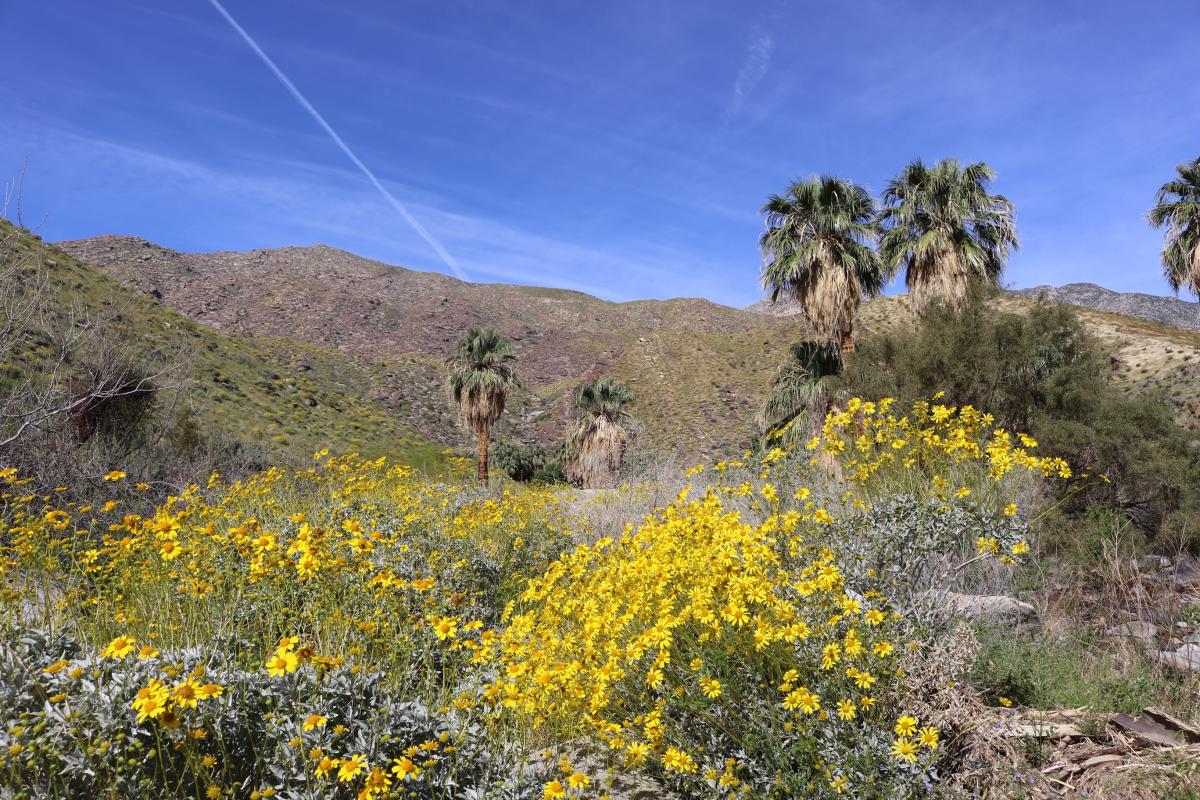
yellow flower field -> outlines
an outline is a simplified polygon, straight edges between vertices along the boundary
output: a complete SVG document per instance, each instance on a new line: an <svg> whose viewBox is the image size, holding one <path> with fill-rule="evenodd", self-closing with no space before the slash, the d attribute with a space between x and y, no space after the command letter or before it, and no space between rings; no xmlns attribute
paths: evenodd
<svg viewBox="0 0 1200 800"><path fill-rule="evenodd" d="M506 485L492 491L436 481L379 460L321 455L307 470L274 468L228 485L217 475L152 509L59 503L10 469L3 472L0 566L12 635L31 629L22 659L0 669L0 685L15 698L33 692L61 699L5 707L0 776L46 786L85 786L103 796L135 787L161 796L448 797L469 780L481 796L601 797L614 773L642 774L681 796L917 797L935 780L954 735L906 705L918 693L903 665L939 634L920 623L851 541L857 515L904 491L937 514L966 509L1015 526L1018 487L1071 474L1060 459L1037 456L1030 438L1000 430L979 410L922 403L899 417L888 402L850 401L798 454L775 449L694 469L676 499L625 530L591 531L567 512L570 490ZM965 559L1013 564L1029 547L1023 538L1005 529L955 544ZM60 761L75 757L91 771L76 778ZM265 714L287 733L266 733L254 716ZM101 714L98 697L119 706Z"/></svg>

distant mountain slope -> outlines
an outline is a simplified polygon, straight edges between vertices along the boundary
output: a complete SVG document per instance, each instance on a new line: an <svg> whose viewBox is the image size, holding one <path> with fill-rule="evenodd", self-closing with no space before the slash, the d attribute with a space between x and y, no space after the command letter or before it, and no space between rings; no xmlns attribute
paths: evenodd
<svg viewBox="0 0 1200 800"><path fill-rule="evenodd" d="M1163 297L1135 296L1127 304L1130 314L1092 308L1081 304L1086 297L1083 292L1066 295L1080 300L1078 314L1109 355L1113 371L1112 379L1130 393L1151 390L1161 391L1177 410L1180 423L1192 429L1200 429L1200 332L1132 316L1132 311L1149 314L1158 306L1154 301L1164 301L1162 308L1175 308L1171 303L1195 309L1195 305ZM856 322L860 332L885 331L913 323L913 316L905 295L880 297L863 304ZM747 308L759 313L787 318L799 318L800 308L796 302L788 300L776 303L764 300ZM1001 294L994 302L1002 310L1018 313L1029 307L1037 292L1027 290ZM1047 292L1048 299L1056 299ZM1075 301L1061 300L1076 305Z"/></svg>
<svg viewBox="0 0 1200 800"><path fill-rule="evenodd" d="M193 319L235 337L271 337L286 351L289 340L343 352L351 363L373 375L364 399L388 410L394 422L432 441L466 446L468 442L444 396L444 360L463 331L474 325L493 326L515 340L524 388L511 400L497 436L538 440L550 446L561 438L570 391L583 379L609 374L630 384L638 397L632 410L642 426L638 445L644 452L672 454L690 460L744 448L754 433L754 417L789 344L805 335L805 325L792 304L759 303L748 309L730 308L699 299L613 303L573 291L511 285L466 283L447 276L395 267L322 245L236 252L182 254L136 237L104 236L60 243L62 250ZM1200 421L1200 334L1118 314L1084 308L1079 312L1113 356L1114 378L1133 392L1157 387L1166 393L1190 426ZM859 328L876 331L912 322L903 296L879 298L862 306ZM1028 307L1028 297L1008 294L997 301L1013 311ZM369 439L373 425L364 422L362 430Z"/></svg>
<svg viewBox="0 0 1200 800"><path fill-rule="evenodd" d="M133 350L161 349L186 354L187 402L202 433L216 433L281 454L299 456L327 446L341 452L355 450L369 456L386 455L406 463L436 467L444 464L443 446L404 421L405 394L391 385L388 366L353 358L323 345L269 336L237 336L199 325L143 293L131 291L103 273L29 234L17 234L10 258L43 265L49 307L61 313L106 318L119 308L114 330ZM10 353L10 362L0 366L20 374L38 373L40 355L38 350ZM0 235L14 232L10 224L0 219ZM36 281L37 273L24 270L22 280Z"/></svg>
<svg viewBox="0 0 1200 800"><path fill-rule="evenodd" d="M231 334L286 337L336 348L386 366L397 393L404 393L403 420L437 441L463 441L440 387L441 363L463 332L475 324L493 326L516 341L520 373L527 387L510 405L500 435L536 438L549 445L561 436L569 392L582 379L609 373L631 384L637 396L634 412L642 424L641 446L692 458L742 448L753 434L753 417L786 347L803 333L801 320L772 318L698 299L612 303L572 291L521 286L466 283L446 276L394 267L322 245L245 252L180 253L135 237L106 236L58 244L64 250L201 323Z"/></svg>
<svg viewBox="0 0 1200 800"><path fill-rule="evenodd" d="M1111 312L1200 333L1200 304L1185 301L1175 297L1135 293L1116 292L1092 283L1072 283L1060 287L1044 286L1012 290L1012 294L1033 299L1044 294L1047 299L1094 310ZM796 301L785 298L775 302L765 298L749 306L744 310L777 316L789 316L799 314L802 310Z"/></svg>
<svg viewBox="0 0 1200 800"><path fill-rule="evenodd" d="M1072 283L1060 287L1044 286L1014 290L1015 294L1034 298L1042 293L1050 300L1093 309L1112 312L1189 330L1200 332L1200 304L1189 302L1173 297L1134 293L1116 292L1092 283Z"/></svg>

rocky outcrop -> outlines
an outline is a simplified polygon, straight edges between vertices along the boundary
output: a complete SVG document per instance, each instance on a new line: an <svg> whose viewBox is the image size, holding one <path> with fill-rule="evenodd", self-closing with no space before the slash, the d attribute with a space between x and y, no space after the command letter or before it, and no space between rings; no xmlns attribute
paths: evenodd
<svg viewBox="0 0 1200 800"><path fill-rule="evenodd" d="M1034 606L1007 595L976 595L945 591L930 591L921 595L919 599L926 604L937 609L947 616L995 625L1017 625L1036 622L1038 618L1038 612Z"/></svg>
<svg viewBox="0 0 1200 800"><path fill-rule="evenodd" d="M1031 297L1043 295L1050 300L1097 310L1112 312L1188 330L1200 332L1200 304L1186 301L1173 297L1136 293L1126 293L1113 291L1092 283L1072 283L1060 287L1044 286L1015 290L1015 294Z"/></svg>

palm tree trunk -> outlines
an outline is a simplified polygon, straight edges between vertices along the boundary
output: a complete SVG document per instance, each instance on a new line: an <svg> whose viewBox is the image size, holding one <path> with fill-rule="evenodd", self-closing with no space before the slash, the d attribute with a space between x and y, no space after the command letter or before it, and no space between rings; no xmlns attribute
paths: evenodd
<svg viewBox="0 0 1200 800"><path fill-rule="evenodd" d="M853 352L855 349L855 342L851 328L848 327L841 332L841 352L846 353Z"/></svg>
<svg viewBox="0 0 1200 800"><path fill-rule="evenodd" d="M490 433L489 427L480 427L479 433L478 454L478 463L477 478L480 483L486 484L488 480L488 453Z"/></svg>

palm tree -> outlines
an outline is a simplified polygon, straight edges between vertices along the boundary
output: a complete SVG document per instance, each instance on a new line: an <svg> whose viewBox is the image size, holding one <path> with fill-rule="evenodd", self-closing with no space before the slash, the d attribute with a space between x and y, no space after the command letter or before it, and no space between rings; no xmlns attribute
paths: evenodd
<svg viewBox="0 0 1200 800"><path fill-rule="evenodd" d="M987 192L996 173L984 162L963 166L955 159L945 159L930 167L918 159L910 164L888 184L882 195L884 208L880 218L885 230L879 245L887 279L903 268L906 272L906 282L914 308L921 312L938 298L960 309L968 298L970 286L976 282L997 286L1010 251L1018 247L1014 205L1002 195Z"/></svg>
<svg viewBox="0 0 1200 800"><path fill-rule="evenodd" d="M458 344L456 354L448 360L449 371L448 382L452 400L460 407L465 423L478 435L478 480L486 483L488 476L488 447L491 428L503 413L508 393L519 386L513 363L515 359L512 342L491 329L472 328Z"/></svg>
<svg viewBox="0 0 1200 800"><path fill-rule="evenodd" d="M869 193L852 182L828 176L793 182L784 195L772 195L760 210L766 217L766 229L759 240L763 258L762 281L774 301L784 292L798 300L816 336L822 341L839 342L844 350L853 349L852 325L855 313L862 299L876 295L883 289L883 276L879 258L871 246L877 232L874 203Z"/></svg>
<svg viewBox="0 0 1200 800"><path fill-rule="evenodd" d="M1157 228L1166 227L1166 242L1161 254L1161 259L1167 281L1176 293L1182 289L1200 297L1200 157L1193 161L1175 167L1179 177L1163 185L1157 193L1155 206L1149 213L1150 223Z"/></svg>
<svg viewBox="0 0 1200 800"><path fill-rule="evenodd" d="M772 391L759 415L760 426L764 432L764 442L778 440L789 448L807 439L820 427L832 404L831 384L842 369L841 355L833 345L806 340L792 344L787 358L772 380Z"/></svg>
<svg viewBox="0 0 1200 800"><path fill-rule="evenodd" d="M580 481L584 488L600 488L608 485L621 467L628 435L630 416L625 409L634 399L632 392L624 385L610 378L601 378L576 387L571 403L577 415L568 429L566 442L567 450L564 466L568 479Z"/></svg>

